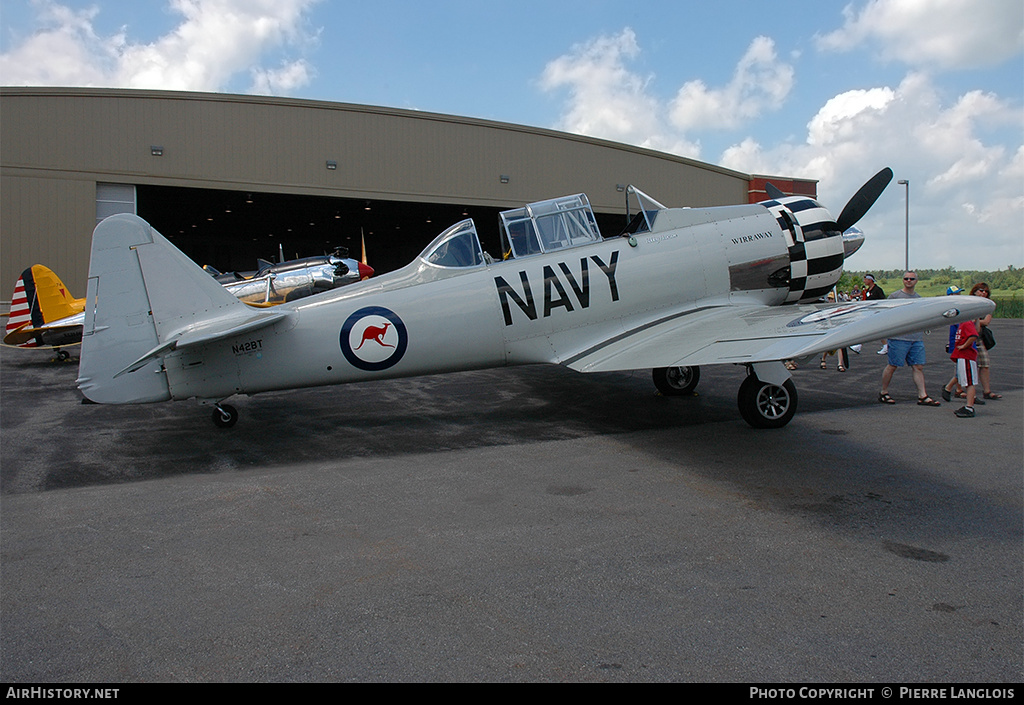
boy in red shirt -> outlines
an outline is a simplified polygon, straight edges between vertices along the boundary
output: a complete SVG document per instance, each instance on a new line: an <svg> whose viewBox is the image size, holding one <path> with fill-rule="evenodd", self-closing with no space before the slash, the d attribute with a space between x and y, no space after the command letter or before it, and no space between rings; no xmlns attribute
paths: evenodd
<svg viewBox="0 0 1024 705"><path fill-rule="evenodd" d="M969 320L961 323L957 329L953 348L950 357L956 363L957 377L949 382L943 390L943 397L948 399L953 385L957 382L966 390L966 405L953 412L956 416L962 418L971 418L975 416L974 406L976 395L975 382L978 375L976 342L978 338L978 333L974 321Z"/></svg>

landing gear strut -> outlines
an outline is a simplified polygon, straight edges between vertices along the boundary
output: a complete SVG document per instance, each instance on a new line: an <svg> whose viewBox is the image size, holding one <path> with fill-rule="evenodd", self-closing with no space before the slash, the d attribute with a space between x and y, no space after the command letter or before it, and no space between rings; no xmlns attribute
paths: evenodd
<svg viewBox="0 0 1024 705"><path fill-rule="evenodd" d="M216 404L212 414L213 423L220 428L229 428L235 425L238 419L238 413L234 406L227 404Z"/></svg>

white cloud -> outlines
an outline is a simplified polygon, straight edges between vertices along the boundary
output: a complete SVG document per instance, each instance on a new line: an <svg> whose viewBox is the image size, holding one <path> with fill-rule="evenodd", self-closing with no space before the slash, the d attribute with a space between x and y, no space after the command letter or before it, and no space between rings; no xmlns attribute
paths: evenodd
<svg viewBox="0 0 1024 705"><path fill-rule="evenodd" d="M870 0L858 10L851 4L844 9L845 25L840 29L817 38L818 49L833 51L847 51L866 42L877 44L884 58L895 59L916 67L971 68L996 65L1017 54L1024 46L1024 17L1019 0L983 0L979 3L959 0Z"/></svg>
<svg viewBox="0 0 1024 705"><path fill-rule="evenodd" d="M641 77L627 68L626 62L640 54L634 31L627 28L616 36L603 36L572 48L570 52L548 63L540 79L540 86L547 91L569 88L568 107L558 126L561 130L694 156L700 148L681 139L668 137L662 123L663 108L648 89L652 77Z"/></svg>
<svg viewBox="0 0 1024 705"><path fill-rule="evenodd" d="M578 46L547 65L540 85L547 90L570 89L559 128L700 158L699 131L733 129L737 141L717 160L721 165L748 173L791 175L819 180L819 200L837 214L859 187L883 166L891 166L898 179L909 179L912 264L921 267L989 268L1024 264L1024 158L1020 138L1021 106L985 91L969 91L951 99L947 88L938 86L933 76L920 70L907 74L897 87L879 86L846 91L827 100L807 122L805 138L765 144L741 133L790 98L795 76L791 67L777 59L774 44L764 36L753 40L726 86L710 87L696 79L685 84L672 100L660 100L654 91L653 77L642 77L629 68L642 57L636 35L628 29L618 35L599 38ZM902 267L906 189L893 183L861 222L869 237L852 266L868 268ZM918 4L888 0L870 3L860 14L848 9L848 27L860 31L841 37L849 42L865 40L872 21L903 12L891 26L906 26L920 17ZM937 40L964 66L971 60L963 54L976 45L973 29L953 47L955 32L942 31ZM924 42L932 24L930 19L906 41L910 44ZM984 23L992 24L993 14L988 4L972 4ZM989 253L997 251L999 260L994 264ZM926 46L911 50L924 56Z"/></svg>
<svg viewBox="0 0 1024 705"><path fill-rule="evenodd" d="M277 69L272 70L256 68L251 71L253 82L249 92L254 94L271 95L288 94L310 82L313 72L312 68L305 60L298 60L284 65Z"/></svg>
<svg viewBox="0 0 1024 705"><path fill-rule="evenodd" d="M722 165L749 173L790 174L819 179L819 199L837 213L861 184L883 165L892 167L898 179L910 179L911 266L932 267L984 268L985 259L995 248L1006 253L1006 260L986 268L1024 263L1024 156L1018 131L1012 130L1013 147L1008 147L996 138L984 139L982 126L1020 125L1019 109L994 95L971 90L950 104L928 76L913 72L895 88L886 87L846 92L829 100L808 123L805 143L765 146L748 137L723 153ZM902 266L906 190L893 183L860 225L868 235L865 246L851 265L860 268L896 268Z"/></svg>
<svg viewBox="0 0 1024 705"><path fill-rule="evenodd" d="M763 36L755 38L738 64L730 84L720 89L710 89L700 80L689 81L681 88L672 102L670 116L673 126L685 131L696 129L732 129L746 124L767 110L778 110L793 87L794 72L792 67L778 61L773 40Z"/></svg>
<svg viewBox="0 0 1024 705"><path fill-rule="evenodd" d="M793 83L793 69L777 59L773 42L764 36L755 38L739 62L730 83L722 88L710 88L699 79L686 83L671 101L661 100L653 90L653 76L644 77L630 70L628 63L639 56L640 50L634 31L628 28L614 36L604 36L573 47L570 52L548 63L540 80L541 87L549 92L564 88L569 90L568 107L556 127L563 130L632 144L695 158L700 156L700 143L688 138L687 132L696 129L731 129L747 124L767 110L777 109L789 94Z"/></svg>
<svg viewBox="0 0 1024 705"><path fill-rule="evenodd" d="M852 90L830 98L808 125L808 144L824 147L850 138L850 130L856 128L856 118L872 114L878 117L884 115L885 108L896 96L890 88L876 88L867 90Z"/></svg>
<svg viewBox="0 0 1024 705"><path fill-rule="evenodd" d="M311 72L305 62L298 60L272 71L259 66L262 57L269 52L300 45L311 37L304 27L306 13L315 0L171 0L170 11L182 17L175 29L148 44L129 40L127 27L110 36L97 35L93 22L99 11L95 8L76 11L51 0L38 2L40 29L0 57L0 72L6 85L72 85L214 91L223 89L235 75L249 73L253 76L253 88L262 92L294 89L309 82Z"/></svg>
<svg viewBox="0 0 1024 705"><path fill-rule="evenodd" d="M102 65L109 55L110 47L93 32L92 22L99 11L95 8L78 11L50 2L39 2L38 6L38 19L43 28L0 57L0 75L5 85L96 85L103 82L104 69Z"/></svg>

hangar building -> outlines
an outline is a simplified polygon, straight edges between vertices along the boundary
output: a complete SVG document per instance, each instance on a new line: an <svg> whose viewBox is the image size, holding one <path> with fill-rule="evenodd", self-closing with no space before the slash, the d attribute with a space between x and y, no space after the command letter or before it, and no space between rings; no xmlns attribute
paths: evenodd
<svg viewBox="0 0 1024 705"><path fill-rule="evenodd" d="M19 273L34 263L54 269L77 297L85 293L92 228L101 219L117 212L136 212L197 262L225 270L255 270L257 257L273 260L322 254L342 245L358 258L364 246L368 262L381 274L409 263L441 230L466 217L474 217L485 249L499 256L497 212L534 201L580 192L588 194L604 236L616 235L625 225L625 186L633 184L669 206L715 206L765 200L763 178L651 150L545 129L408 110L272 97L116 89L0 88L0 300L8 302ZM786 193L815 195L815 181L770 177Z"/></svg>

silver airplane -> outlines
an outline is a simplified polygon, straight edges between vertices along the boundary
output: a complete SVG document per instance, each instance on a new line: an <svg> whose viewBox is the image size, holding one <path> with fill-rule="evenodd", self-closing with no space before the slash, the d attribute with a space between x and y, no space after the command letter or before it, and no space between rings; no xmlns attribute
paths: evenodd
<svg viewBox="0 0 1024 705"><path fill-rule="evenodd" d="M258 260L258 270L247 275L236 272L222 273L207 265L202 267L237 298L253 306L272 306L366 279L373 275L373 270L367 264L336 254L291 260L276 264L263 260Z"/></svg>
<svg viewBox="0 0 1024 705"><path fill-rule="evenodd" d="M755 428L779 428L790 422L797 408L797 393L784 363L860 342L979 317L994 308L983 296L827 304L817 303L841 277L844 257L843 234L869 209L893 176L887 168L866 183L836 218L809 197L779 197L757 204L709 208L667 208L631 185L627 192L639 207L623 234L602 238L587 197L581 194L538 202L499 214L504 258L495 261L483 251L473 220L462 220L439 234L411 264L388 274L272 308L255 310L231 295L144 221L129 214L105 219L94 231L78 386L88 399L98 403L121 404L190 399L213 405L213 422L225 428L236 423L238 412L225 401L232 395L524 364L557 363L581 372L652 369L655 385L666 395L692 394L702 364L738 364L748 369L737 398L741 416Z"/></svg>

